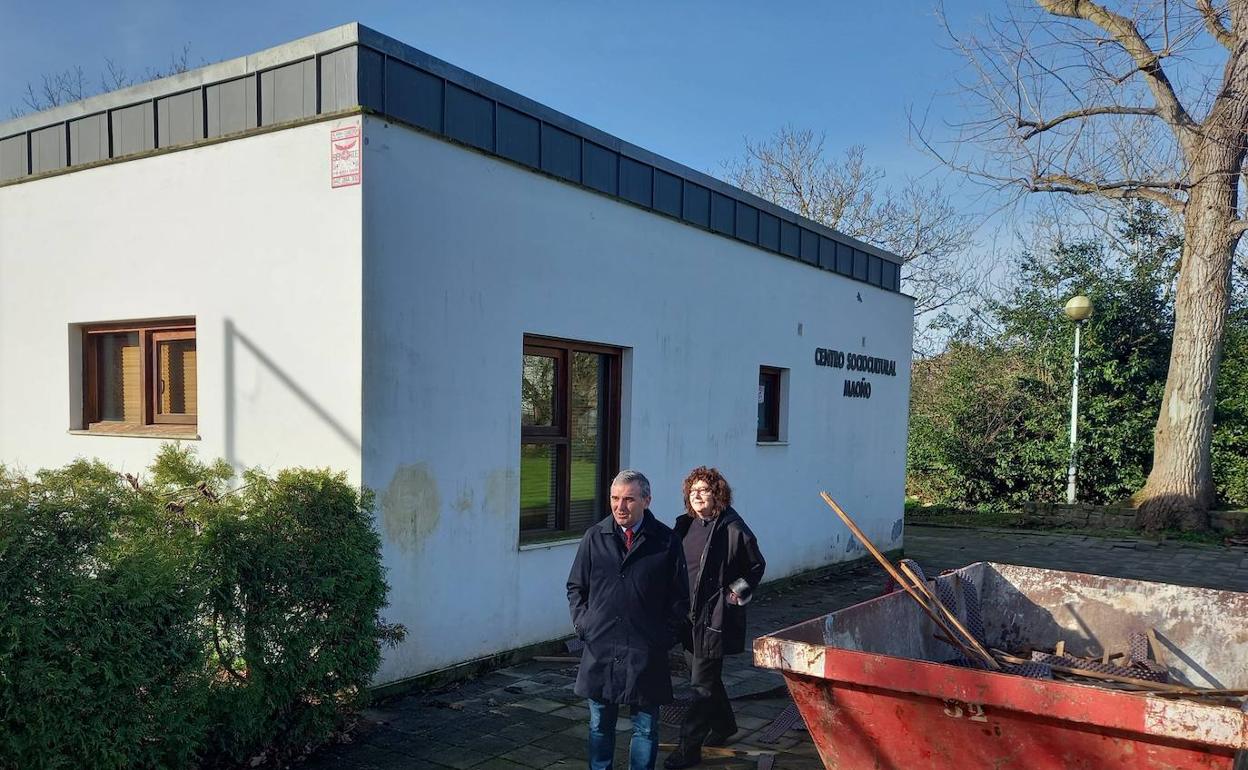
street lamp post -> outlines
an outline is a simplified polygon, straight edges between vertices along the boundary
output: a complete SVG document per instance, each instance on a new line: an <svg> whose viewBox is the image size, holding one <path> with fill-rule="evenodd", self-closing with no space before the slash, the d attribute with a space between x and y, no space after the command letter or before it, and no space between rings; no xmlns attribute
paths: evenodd
<svg viewBox="0 0 1248 770"><path fill-rule="evenodd" d="M1070 449L1067 479L1067 503L1072 504L1076 501L1077 445L1078 386L1079 384L1081 326L1092 315L1093 307L1090 299L1083 295L1076 295L1067 302L1064 308L1065 315L1075 323L1075 329L1070 429Z"/></svg>

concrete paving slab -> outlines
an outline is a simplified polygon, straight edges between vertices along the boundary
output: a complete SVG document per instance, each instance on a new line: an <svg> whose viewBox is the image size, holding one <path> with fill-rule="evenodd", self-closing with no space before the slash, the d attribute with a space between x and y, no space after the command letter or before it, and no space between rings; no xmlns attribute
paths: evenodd
<svg viewBox="0 0 1248 770"><path fill-rule="evenodd" d="M530 768L542 768L550 766L556 761L565 757L557 752L533 745L525 745L511 750L500 756L505 759Z"/></svg>
<svg viewBox="0 0 1248 770"><path fill-rule="evenodd" d="M493 758L489 754L470 747L453 746L431 753L425 759L435 765L440 765L458 770L465 770Z"/></svg>
<svg viewBox="0 0 1248 770"><path fill-rule="evenodd" d="M536 730L533 726L523 723L510 723L505 726L495 730L495 734L511 741L513 746L518 747L522 746L544 735L554 731L541 732Z"/></svg>
<svg viewBox="0 0 1248 770"><path fill-rule="evenodd" d="M583 720L587 721L589 717L589 708L578 705L571 706L566 706L556 711L550 712L552 715L561 717L572 720Z"/></svg>
<svg viewBox="0 0 1248 770"><path fill-rule="evenodd" d="M585 740L562 734L554 734L535 740L533 744L553 751L569 757L583 757L587 749Z"/></svg>
<svg viewBox="0 0 1248 770"><path fill-rule="evenodd" d="M572 725L558 734L570 736L579 740L583 743L588 739L588 722ZM618 723L617 725L617 733L619 730Z"/></svg>
<svg viewBox="0 0 1248 770"><path fill-rule="evenodd" d="M557 701L550 700L543 698L532 698L516 702L512 705L519 708L526 709L542 713L549 713L563 708L567 704Z"/></svg>
<svg viewBox="0 0 1248 770"><path fill-rule="evenodd" d="M770 719L746 714L737 714L736 719L738 726L741 730L757 730L766 727L771 721Z"/></svg>
<svg viewBox="0 0 1248 770"><path fill-rule="evenodd" d="M350 743L324 747L306 761L301 767L307 770L388 770L392 768L407 766L405 758L383 749L365 744Z"/></svg>
<svg viewBox="0 0 1248 770"><path fill-rule="evenodd" d="M501 757L496 757L476 765L472 766L473 770L528 770L528 766L505 759Z"/></svg>

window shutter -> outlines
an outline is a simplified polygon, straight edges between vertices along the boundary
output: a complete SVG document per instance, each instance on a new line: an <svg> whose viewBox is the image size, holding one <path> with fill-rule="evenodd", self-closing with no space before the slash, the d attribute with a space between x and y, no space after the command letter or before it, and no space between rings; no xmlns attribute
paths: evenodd
<svg viewBox="0 0 1248 770"><path fill-rule="evenodd" d="M100 408L100 418L105 421L115 421L136 424L142 423L142 399L141 354L137 332L104 335L100 341L100 375L101 379Z"/></svg>

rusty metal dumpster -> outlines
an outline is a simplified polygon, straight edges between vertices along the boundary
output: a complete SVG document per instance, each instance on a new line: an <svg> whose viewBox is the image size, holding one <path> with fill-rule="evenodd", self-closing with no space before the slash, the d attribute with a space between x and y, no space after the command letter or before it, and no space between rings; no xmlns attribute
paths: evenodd
<svg viewBox="0 0 1248 770"><path fill-rule="evenodd" d="M949 665L950 649L937 639L933 624L908 597L898 591L758 638L753 645L755 665L781 670L826 767L838 770L970 770L980 768L1042 770L1248 768L1248 715L1233 701L1209 703ZM1155 628L1173 681L1195 687L1248 689L1248 594L981 562L955 572L976 589L987 644L1000 650L1057 643L1092 654L1120 646L1132 631Z"/></svg>

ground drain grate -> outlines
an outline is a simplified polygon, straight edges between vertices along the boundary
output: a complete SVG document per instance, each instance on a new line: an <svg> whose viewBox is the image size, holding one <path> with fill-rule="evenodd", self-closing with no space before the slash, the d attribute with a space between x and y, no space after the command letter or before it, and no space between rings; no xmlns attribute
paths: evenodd
<svg viewBox="0 0 1248 770"><path fill-rule="evenodd" d="M758 742L771 744L778 742L787 731L799 725L804 726L796 705L790 704L779 714L775 718L772 722L757 738Z"/></svg>
<svg viewBox="0 0 1248 770"><path fill-rule="evenodd" d="M765 754L759 757L757 765L758 770L772 770L775 762L775 754Z"/></svg>
<svg viewBox="0 0 1248 770"><path fill-rule="evenodd" d="M684 699L678 699L672 703L661 706L660 722L668 725L677 726L681 725L692 704L691 701Z"/></svg>

